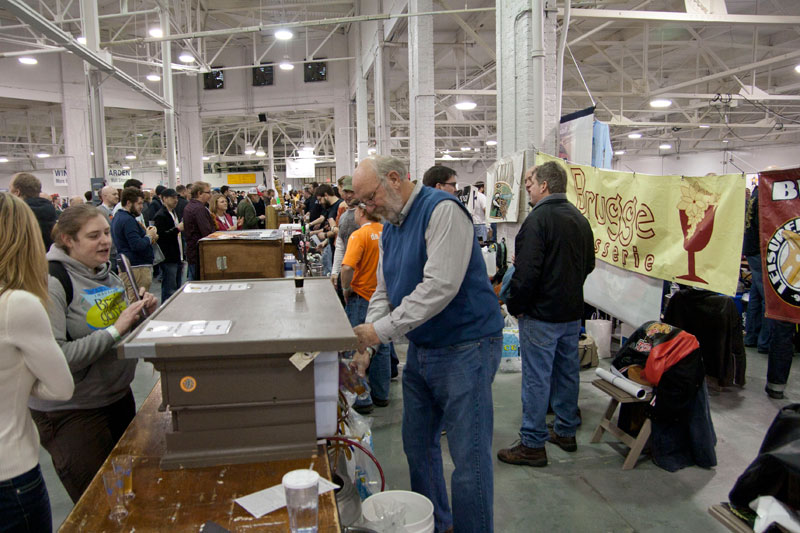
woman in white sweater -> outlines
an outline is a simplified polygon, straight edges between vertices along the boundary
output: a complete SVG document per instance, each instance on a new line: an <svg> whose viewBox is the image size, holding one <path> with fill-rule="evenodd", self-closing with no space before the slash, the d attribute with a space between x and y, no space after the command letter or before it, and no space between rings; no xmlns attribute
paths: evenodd
<svg viewBox="0 0 800 533"><path fill-rule="evenodd" d="M73 380L62 352L50 331L50 324L44 305L48 298L47 273L44 245L38 223L32 211L23 201L7 193L0 193L0 227L5 228L0 234L0 303L0 417L0 531L47 532L53 530L49 499L38 462L39 450L39 437L27 406L29 396L52 400L68 400L73 394Z"/></svg>

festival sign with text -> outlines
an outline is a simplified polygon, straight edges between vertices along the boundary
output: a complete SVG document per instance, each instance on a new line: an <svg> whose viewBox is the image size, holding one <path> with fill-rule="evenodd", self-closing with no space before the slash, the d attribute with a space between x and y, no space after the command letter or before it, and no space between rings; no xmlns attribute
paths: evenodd
<svg viewBox="0 0 800 533"><path fill-rule="evenodd" d="M800 169L767 171L759 174L759 226L766 310L766 316L775 319L800 323Z"/></svg>
<svg viewBox="0 0 800 533"><path fill-rule="evenodd" d="M731 295L735 294L738 282L744 221L745 197L745 181L741 175L712 175L703 177L657 176L598 169L594 167L569 163L540 153L537 157L537 165L553 159L564 165L568 172L567 197L590 222L594 235L596 257L610 264L646 275Z"/></svg>

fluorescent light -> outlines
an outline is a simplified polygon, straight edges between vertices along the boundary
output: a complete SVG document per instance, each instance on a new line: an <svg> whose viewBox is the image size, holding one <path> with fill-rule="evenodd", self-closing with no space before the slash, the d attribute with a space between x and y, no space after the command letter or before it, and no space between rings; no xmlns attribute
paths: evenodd
<svg viewBox="0 0 800 533"><path fill-rule="evenodd" d="M292 39L293 35L293 32L287 29L279 29L274 33L274 37L279 40L288 40Z"/></svg>
<svg viewBox="0 0 800 533"><path fill-rule="evenodd" d="M497 144L497 140L491 139L489 140L488 140L484 143L488 146L496 146Z"/></svg>
<svg viewBox="0 0 800 533"><path fill-rule="evenodd" d="M706 129L710 128L710 125L705 124L701 124L700 123L699 128Z"/></svg>
<svg viewBox="0 0 800 533"><path fill-rule="evenodd" d="M672 106L672 101L668 99L658 98L650 100L649 105L654 108L666 108Z"/></svg>
<svg viewBox="0 0 800 533"><path fill-rule="evenodd" d="M455 104L456 109L464 111L474 110L477 106L476 102L469 100L463 100Z"/></svg>
<svg viewBox="0 0 800 533"><path fill-rule="evenodd" d="M664 150L668 150L672 148L672 145L668 143L663 143L659 145L659 149Z"/></svg>
<svg viewBox="0 0 800 533"><path fill-rule="evenodd" d="M134 160L138 157L133 153L128 153L125 157L126 160Z"/></svg>
<svg viewBox="0 0 800 533"><path fill-rule="evenodd" d="M46 152L40 152L36 154L36 157L42 159L51 157L50 156L50 154Z"/></svg>
<svg viewBox="0 0 800 533"><path fill-rule="evenodd" d="M18 58L19 63L26 65L35 65L39 62L36 58L27 56L22 56Z"/></svg>
<svg viewBox="0 0 800 533"><path fill-rule="evenodd" d="M623 155L627 152L624 150L617 150L613 153L616 155Z"/></svg>
<svg viewBox="0 0 800 533"><path fill-rule="evenodd" d="M729 143L729 140L727 139L723 139L722 142L725 143Z"/></svg>
<svg viewBox="0 0 800 533"><path fill-rule="evenodd" d="M157 165L161 166L165 166L167 163L167 161L162 159L156 161Z"/></svg>
<svg viewBox="0 0 800 533"><path fill-rule="evenodd" d="M0 157L0 163L5 163L9 162L9 159L6 157Z"/></svg>
<svg viewBox="0 0 800 533"><path fill-rule="evenodd" d="M456 159L448 153L445 153L442 157L443 160L451 160Z"/></svg>
<svg viewBox="0 0 800 533"><path fill-rule="evenodd" d="M129 170L132 168L128 165L123 165L121 168L124 170Z"/></svg>
<svg viewBox="0 0 800 533"><path fill-rule="evenodd" d="M163 36L163 32L161 28L159 27L154 27L149 29L149 35L154 38L162 38Z"/></svg>
<svg viewBox="0 0 800 533"><path fill-rule="evenodd" d="M266 153L263 148L259 146L256 151L255 154L257 157L263 157L267 154Z"/></svg>
<svg viewBox="0 0 800 533"><path fill-rule="evenodd" d="M371 155L375 154L378 151L374 148L369 148L368 150L368 154Z"/></svg>
<svg viewBox="0 0 800 533"><path fill-rule="evenodd" d="M798 64L795 68L794 70L799 73L800 73L800 64Z"/></svg>
<svg viewBox="0 0 800 533"><path fill-rule="evenodd" d="M294 64L289 61L288 57L285 57L279 64L279 68L282 70L286 71L290 71L294 69Z"/></svg>
<svg viewBox="0 0 800 533"><path fill-rule="evenodd" d="M161 76L157 73L156 72L152 72L148 74L147 73L146 78L148 81L157 82L161 80Z"/></svg>
<svg viewBox="0 0 800 533"><path fill-rule="evenodd" d="M471 151L473 149L469 146L463 146L459 149L463 152Z"/></svg>
<svg viewBox="0 0 800 533"><path fill-rule="evenodd" d="M244 154L249 155L255 154L256 151L252 144L248 142L245 146L244 153Z"/></svg>
<svg viewBox="0 0 800 533"><path fill-rule="evenodd" d="M642 136L642 134L640 133L632 133L628 134L628 136L629 139L640 139Z"/></svg>
<svg viewBox="0 0 800 533"><path fill-rule="evenodd" d="M78 43L79 43L85 46L87 44L87 40L86 37L82 36L78 36L76 39Z"/></svg>
<svg viewBox="0 0 800 533"><path fill-rule="evenodd" d="M210 156L202 156L202 160L204 161L208 161L210 160Z"/></svg>
<svg viewBox="0 0 800 533"><path fill-rule="evenodd" d="M189 51L188 50L185 50L181 51L178 57L179 61L183 62L184 63L191 63L195 62L195 58L193 54Z"/></svg>

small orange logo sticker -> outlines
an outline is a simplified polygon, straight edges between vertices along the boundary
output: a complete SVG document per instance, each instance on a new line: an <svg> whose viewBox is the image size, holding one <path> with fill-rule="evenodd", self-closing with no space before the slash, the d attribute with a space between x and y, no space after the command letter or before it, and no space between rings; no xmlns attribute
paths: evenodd
<svg viewBox="0 0 800 533"><path fill-rule="evenodd" d="M180 388L185 392L191 392L195 390L197 383L194 377L190 376L186 376L180 379Z"/></svg>

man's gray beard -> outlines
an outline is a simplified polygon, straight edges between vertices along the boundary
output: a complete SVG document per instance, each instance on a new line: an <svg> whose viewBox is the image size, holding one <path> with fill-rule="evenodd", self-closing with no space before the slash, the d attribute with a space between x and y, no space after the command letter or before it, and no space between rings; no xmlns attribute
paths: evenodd
<svg viewBox="0 0 800 533"><path fill-rule="evenodd" d="M395 225L399 224L401 217L401 213L404 206L400 194L388 187L384 187L387 199L386 213L383 218L387 221Z"/></svg>

